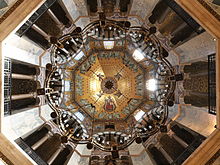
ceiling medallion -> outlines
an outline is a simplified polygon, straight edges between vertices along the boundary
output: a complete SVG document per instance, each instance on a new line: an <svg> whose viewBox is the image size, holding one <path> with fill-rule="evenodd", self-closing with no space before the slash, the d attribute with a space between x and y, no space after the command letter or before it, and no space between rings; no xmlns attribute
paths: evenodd
<svg viewBox="0 0 220 165"><path fill-rule="evenodd" d="M112 77L106 77L106 78L102 80L101 84L101 88L103 92L107 94L111 94L115 92L115 90L116 92L118 87L116 79Z"/></svg>
<svg viewBox="0 0 220 165"><path fill-rule="evenodd" d="M132 27L129 21L115 21L102 19L90 23L83 29L77 27L70 33L57 38L51 37L50 41L52 45L51 50L51 64L47 66L47 71L45 87L45 92L50 106L54 111L51 115L62 134L62 143L68 143L87 144L87 148L92 149L94 145L101 150L106 151L113 152L124 149L134 142L140 143L146 140L151 136L160 131L166 131L169 106L174 104L174 92L176 83L175 76L175 70L166 58L169 54L163 49L155 34L156 28L152 27L148 29L141 27ZM105 43L102 41L111 41ZM107 47L106 43L110 44Z"/></svg>

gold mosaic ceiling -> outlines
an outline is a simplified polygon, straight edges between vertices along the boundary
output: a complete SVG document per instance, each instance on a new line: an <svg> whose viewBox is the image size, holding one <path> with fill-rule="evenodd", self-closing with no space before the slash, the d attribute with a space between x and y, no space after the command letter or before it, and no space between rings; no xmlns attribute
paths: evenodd
<svg viewBox="0 0 220 165"><path fill-rule="evenodd" d="M144 100L144 75L143 71L136 62L126 55L125 52L117 51L101 51L90 56L82 63L78 69L74 74L74 99L76 103L82 109L94 119L103 120L115 120L124 119L130 115L135 110L139 107Z"/></svg>

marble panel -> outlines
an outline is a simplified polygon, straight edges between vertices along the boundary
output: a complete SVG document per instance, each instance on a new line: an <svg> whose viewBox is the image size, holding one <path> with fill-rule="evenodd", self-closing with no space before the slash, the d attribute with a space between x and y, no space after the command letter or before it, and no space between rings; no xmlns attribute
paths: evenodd
<svg viewBox="0 0 220 165"><path fill-rule="evenodd" d="M5 40L4 40L2 48L3 54L3 55L12 59L13 59L29 63L35 65L39 65L39 55L40 55L45 51L31 42L22 38L21 38L14 34L12 34Z"/></svg>
<svg viewBox="0 0 220 165"><path fill-rule="evenodd" d="M142 152L140 156L134 156L136 157L132 156L131 157L133 164L134 165L153 165L153 164L149 156L146 152L145 150L144 152Z"/></svg>
<svg viewBox="0 0 220 165"><path fill-rule="evenodd" d="M80 14L77 9L77 7L74 2L73 0L63 0L63 3L70 15L72 19L73 20L75 20L78 16L79 18Z"/></svg>
<svg viewBox="0 0 220 165"><path fill-rule="evenodd" d="M5 40L5 43L8 45L13 45L13 46L25 51L29 53L30 54L36 55L37 56L41 55L44 51L44 50L30 41L22 37L20 37L15 34L13 34L9 35Z"/></svg>
<svg viewBox="0 0 220 165"><path fill-rule="evenodd" d="M90 19L88 18L80 18L76 23L75 21L75 25L82 28L82 29L87 25L90 23Z"/></svg>
<svg viewBox="0 0 220 165"><path fill-rule="evenodd" d="M81 157L75 152L74 152L70 158L67 164L68 165L79 165L79 162Z"/></svg>
<svg viewBox="0 0 220 165"><path fill-rule="evenodd" d="M34 109L27 110L13 115L4 117L3 120L3 132L8 139L13 140L14 140L24 135L29 132L38 127L44 123L42 119L39 116L39 112L38 108L32 108Z"/></svg>
<svg viewBox="0 0 220 165"><path fill-rule="evenodd" d="M141 17L143 19L144 19L148 16L150 16L152 11L156 5L159 1L159 0L133 0L132 6L130 11L130 15L137 15Z"/></svg>
<svg viewBox="0 0 220 165"><path fill-rule="evenodd" d="M78 17L81 16L87 16L88 14L87 12L86 1L82 0L62 0L64 5L69 13L73 21Z"/></svg>
<svg viewBox="0 0 220 165"><path fill-rule="evenodd" d="M78 144L76 148L77 151L82 155L86 156L87 155L91 155L91 150L88 150L86 146L86 144Z"/></svg>
<svg viewBox="0 0 220 165"><path fill-rule="evenodd" d="M168 117L168 118L173 119L178 113L178 104L173 104L175 105L171 107L167 107L169 108Z"/></svg>
<svg viewBox="0 0 220 165"><path fill-rule="evenodd" d="M78 165L88 165L89 163L89 157L81 157L78 163Z"/></svg>
<svg viewBox="0 0 220 165"><path fill-rule="evenodd" d="M171 50L169 53L169 57L168 55L167 59L171 64L173 66L179 65L179 57L174 53L175 52Z"/></svg>
<svg viewBox="0 0 220 165"><path fill-rule="evenodd" d="M216 52L216 46L215 39L207 32L205 32L193 38L175 49L176 53L180 56L180 63L189 63L198 61L203 59L207 59L208 58L207 56Z"/></svg>
<svg viewBox="0 0 220 165"><path fill-rule="evenodd" d="M214 115L209 114L207 108L196 107L188 105L182 105L181 108L181 114L179 118L176 121L193 130L201 134L202 135L207 137L208 136L213 132L215 128L214 127L216 123L216 116Z"/></svg>
<svg viewBox="0 0 220 165"><path fill-rule="evenodd" d="M53 111L48 104L41 106L41 116L47 121L51 120L52 119L50 115L52 113L50 112L54 112Z"/></svg>
<svg viewBox="0 0 220 165"><path fill-rule="evenodd" d="M133 26L142 26L143 22L139 19L136 17L128 17L128 21L130 21L132 27Z"/></svg>
<svg viewBox="0 0 220 165"><path fill-rule="evenodd" d="M130 155L137 155L141 154L144 149L143 145L142 144L138 144L135 142L133 142L128 148Z"/></svg>
<svg viewBox="0 0 220 165"><path fill-rule="evenodd" d="M42 67L46 67L47 62L48 63L52 63L50 61L50 53L48 51L42 56L41 61L41 65Z"/></svg>

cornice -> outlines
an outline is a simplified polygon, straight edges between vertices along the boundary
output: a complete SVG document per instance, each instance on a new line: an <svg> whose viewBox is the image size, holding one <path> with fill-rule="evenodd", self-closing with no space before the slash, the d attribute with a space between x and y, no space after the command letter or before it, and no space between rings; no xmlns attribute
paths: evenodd
<svg viewBox="0 0 220 165"><path fill-rule="evenodd" d="M196 0L205 8L217 19L218 19L219 22L220 20L220 16L208 3L203 0Z"/></svg>
<svg viewBox="0 0 220 165"><path fill-rule="evenodd" d="M25 1L23 0L18 0L14 3L16 4L12 4L14 5L8 9L3 15L4 16L0 17L0 25L14 10L23 2Z"/></svg>

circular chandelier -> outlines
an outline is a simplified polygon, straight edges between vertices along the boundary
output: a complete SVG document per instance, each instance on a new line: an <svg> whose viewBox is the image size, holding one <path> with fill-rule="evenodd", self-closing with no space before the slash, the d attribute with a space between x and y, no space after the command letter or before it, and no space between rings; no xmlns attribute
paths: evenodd
<svg viewBox="0 0 220 165"><path fill-rule="evenodd" d="M167 51L163 48L154 33L156 33L156 28L152 27L148 29L141 27L132 27L129 21L116 21L101 19L88 24L83 30L77 26L71 33L63 35L59 38L51 37L50 41L52 45L51 52L51 65L47 65L47 76L45 84L45 91L49 105L54 111L51 115L63 136L61 139L63 143L71 142L79 144L87 144L87 149L92 149L94 146L104 151L115 151L122 150L126 148L135 141L139 144L159 131L166 131L166 123L168 116L168 107L173 105L173 96L175 88L174 72L173 68L166 58L168 55ZM122 122L124 126L116 124Z"/></svg>

